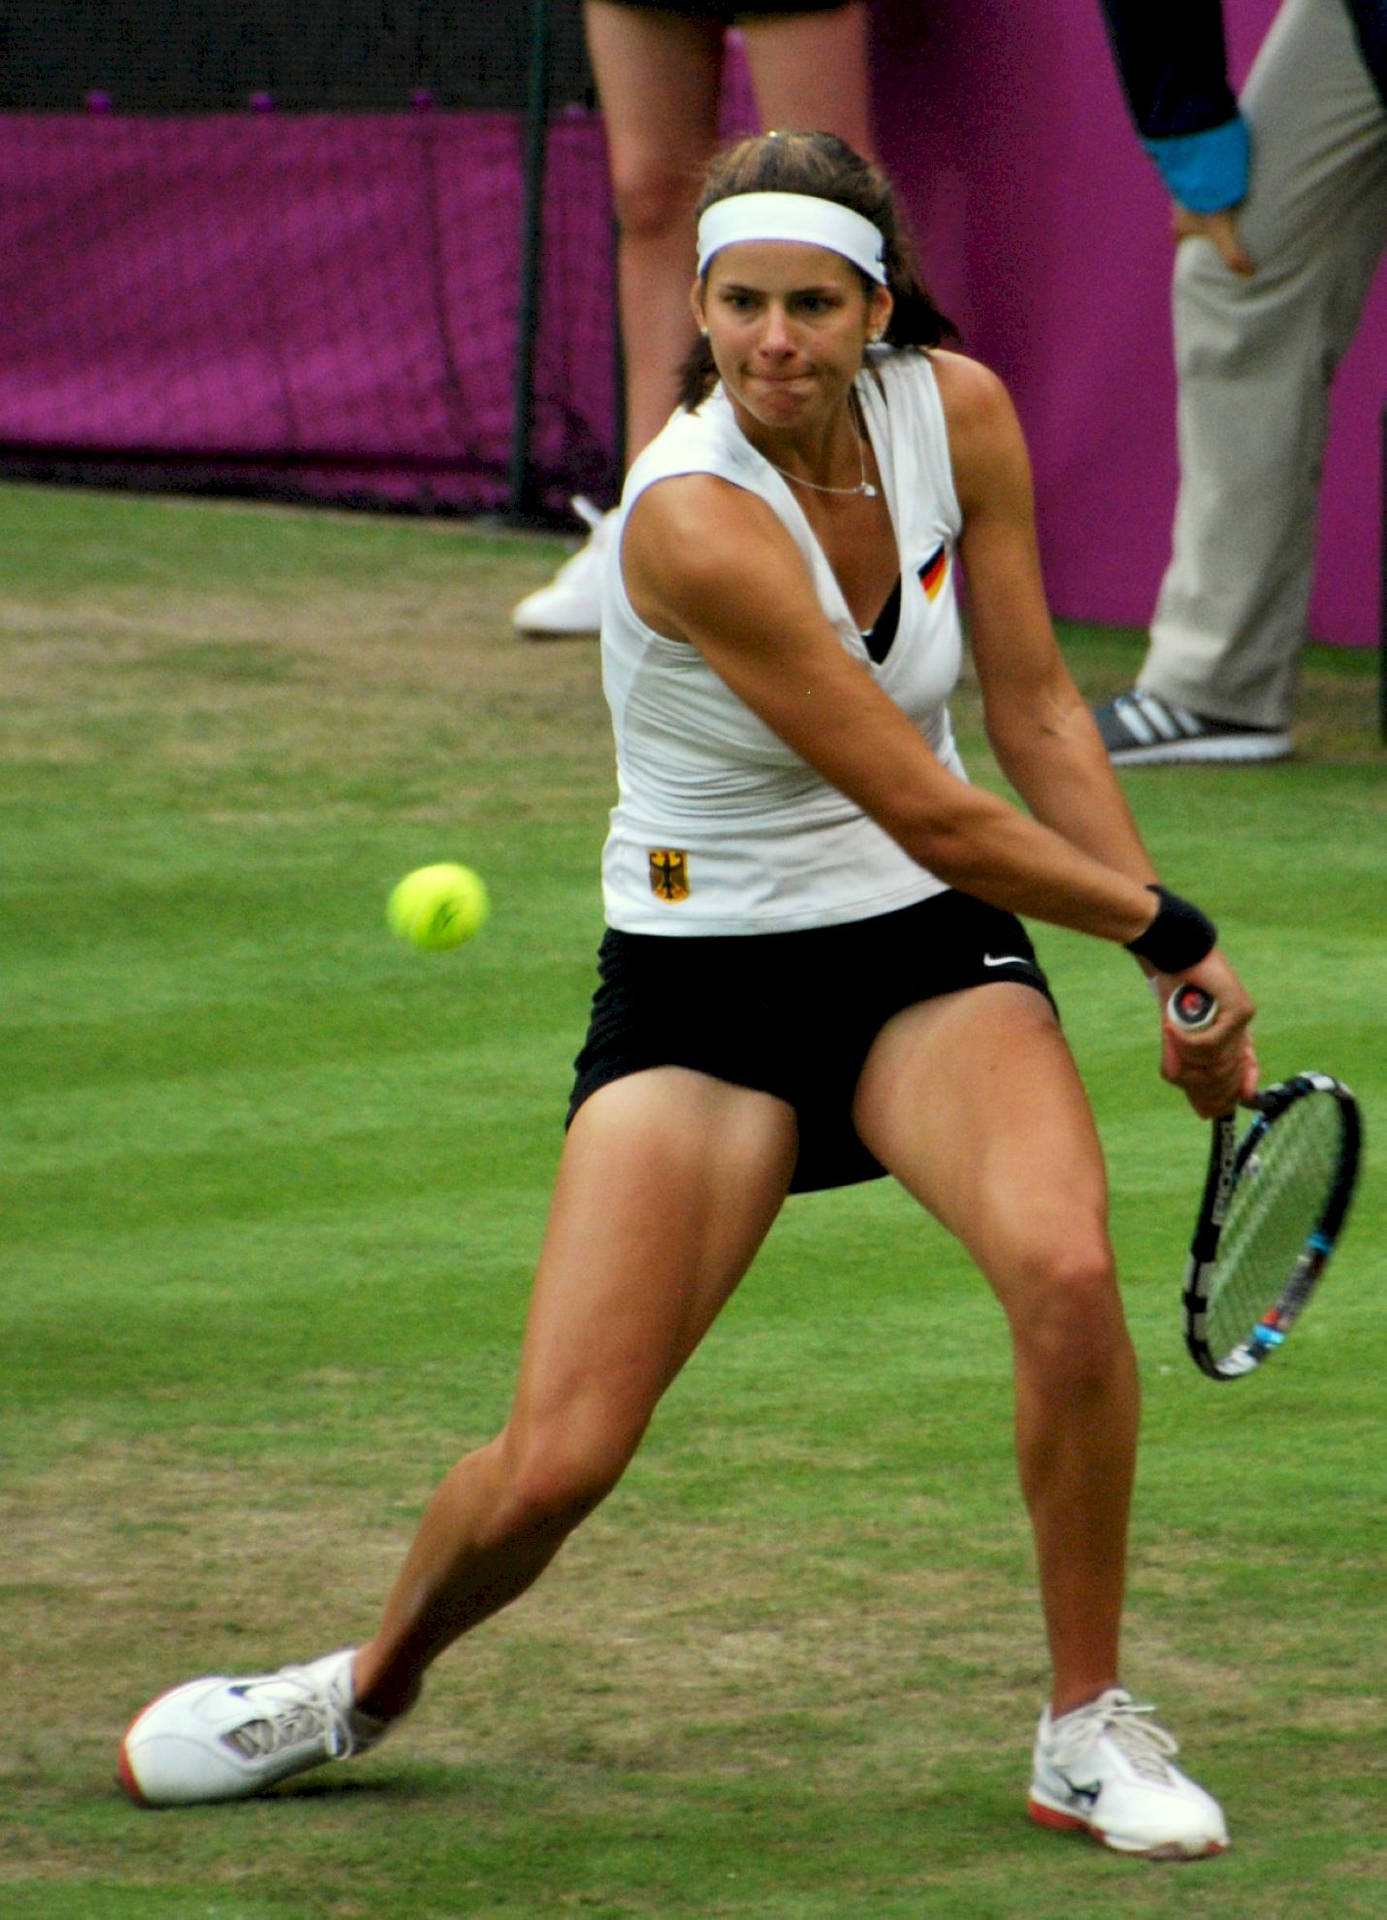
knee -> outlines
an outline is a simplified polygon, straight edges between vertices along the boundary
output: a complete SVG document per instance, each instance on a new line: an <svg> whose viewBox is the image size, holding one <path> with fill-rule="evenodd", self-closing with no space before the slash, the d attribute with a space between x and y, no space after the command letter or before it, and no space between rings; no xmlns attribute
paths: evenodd
<svg viewBox="0 0 1387 1920"><path fill-rule="evenodd" d="M512 1536L567 1535L597 1508L618 1483L634 1449L609 1436L585 1434L579 1428L554 1426L518 1432L508 1428L498 1441L503 1477L503 1530Z"/></svg>
<svg viewBox="0 0 1387 1920"><path fill-rule="evenodd" d="M623 238L656 241L677 234L687 239L686 229L690 226L697 193L697 180L670 164L660 154L637 154L613 161L611 180L615 218Z"/></svg>
<svg viewBox="0 0 1387 1920"><path fill-rule="evenodd" d="M1009 1315L1019 1365L1053 1378L1062 1377L1071 1391L1087 1382L1110 1380L1117 1357L1127 1346L1127 1335L1111 1249L1104 1232L1068 1235L1062 1243L1028 1253L1024 1278L1011 1297Z"/></svg>

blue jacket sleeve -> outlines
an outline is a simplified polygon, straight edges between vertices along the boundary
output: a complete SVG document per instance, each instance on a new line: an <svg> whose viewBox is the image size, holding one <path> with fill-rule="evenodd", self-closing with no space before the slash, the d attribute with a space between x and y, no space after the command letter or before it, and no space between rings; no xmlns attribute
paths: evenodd
<svg viewBox="0 0 1387 1920"><path fill-rule="evenodd" d="M1210 212L1236 205L1246 194L1249 157L1248 134L1228 82L1222 0L1101 0L1119 77L1142 142L1157 166L1173 198L1193 212Z"/></svg>

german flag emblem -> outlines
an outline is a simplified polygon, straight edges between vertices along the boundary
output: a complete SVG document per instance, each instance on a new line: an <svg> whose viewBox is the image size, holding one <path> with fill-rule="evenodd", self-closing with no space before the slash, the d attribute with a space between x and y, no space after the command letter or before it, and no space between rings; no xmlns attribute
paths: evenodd
<svg viewBox="0 0 1387 1920"><path fill-rule="evenodd" d="M685 850L669 849L651 849L649 853L649 872L651 889L657 898L672 903L680 902L688 898L690 893L687 856Z"/></svg>
<svg viewBox="0 0 1387 1920"><path fill-rule="evenodd" d="M918 576L928 599L932 602L936 599L942 588L947 575L948 562L946 546L942 545L918 568Z"/></svg>

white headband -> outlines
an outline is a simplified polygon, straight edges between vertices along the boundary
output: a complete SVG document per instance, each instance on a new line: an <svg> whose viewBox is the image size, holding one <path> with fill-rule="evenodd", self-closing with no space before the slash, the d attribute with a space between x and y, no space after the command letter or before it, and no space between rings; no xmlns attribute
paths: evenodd
<svg viewBox="0 0 1387 1920"><path fill-rule="evenodd" d="M817 196L782 192L749 192L714 202L701 216L698 227L698 273L703 274L714 254L729 244L750 241L786 241L823 247L846 258L877 283L886 286L883 234L872 222L849 208Z"/></svg>

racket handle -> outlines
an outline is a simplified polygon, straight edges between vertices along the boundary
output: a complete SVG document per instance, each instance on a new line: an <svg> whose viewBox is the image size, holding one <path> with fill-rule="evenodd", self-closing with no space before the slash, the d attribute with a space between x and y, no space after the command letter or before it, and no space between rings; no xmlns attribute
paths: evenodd
<svg viewBox="0 0 1387 1920"><path fill-rule="evenodd" d="M1167 1004L1167 1013L1173 1025L1187 1033L1199 1032L1211 1025L1220 1011L1217 999L1193 983L1187 982L1174 990Z"/></svg>

